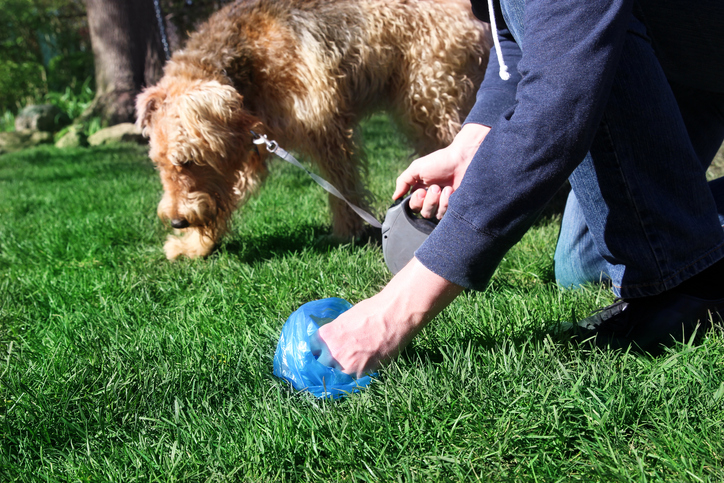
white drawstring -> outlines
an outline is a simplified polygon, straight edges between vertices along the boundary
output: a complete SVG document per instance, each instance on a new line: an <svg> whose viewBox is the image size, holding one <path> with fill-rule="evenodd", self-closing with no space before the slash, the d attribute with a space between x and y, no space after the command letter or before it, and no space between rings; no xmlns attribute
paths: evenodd
<svg viewBox="0 0 724 483"><path fill-rule="evenodd" d="M498 57L499 65L499 75L502 80L506 81L510 79L510 75L508 71L507 65L505 64L497 33L497 29L493 4L493 0L488 0L488 6L491 25L495 49Z"/></svg>

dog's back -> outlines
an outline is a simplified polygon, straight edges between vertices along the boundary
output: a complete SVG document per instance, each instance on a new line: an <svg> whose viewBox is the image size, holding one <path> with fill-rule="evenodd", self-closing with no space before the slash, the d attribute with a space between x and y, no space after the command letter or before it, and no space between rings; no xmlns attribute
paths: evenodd
<svg viewBox="0 0 724 483"><path fill-rule="evenodd" d="M490 44L488 26L474 19L468 2L464 0L240 0L220 10L189 38L186 47L175 55L166 70L167 74L188 73L191 64L207 79L211 74L233 85L244 98L245 108L260 117L277 138L296 144L305 133L294 136L301 124L309 128L332 122L331 116L340 116L353 123L371 112L383 109L389 111L421 152L428 152L449 143L474 102L475 93L483 77ZM448 126L435 135L441 139L432 140L420 128L431 123Z"/></svg>

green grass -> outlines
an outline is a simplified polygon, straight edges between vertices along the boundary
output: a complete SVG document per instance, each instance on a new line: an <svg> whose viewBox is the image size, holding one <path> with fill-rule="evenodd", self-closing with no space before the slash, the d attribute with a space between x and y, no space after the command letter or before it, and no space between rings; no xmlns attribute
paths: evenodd
<svg viewBox="0 0 724 483"><path fill-rule="evenodd" d="M4 111L0 117L0 132L5 132L14 131L14 127L15 117L11 111Z"/></svg>
<svg viewBox="0 0 724 483"><path fill-rule="evenodd" d="M272 375L272 357L284 319L304 302L336 295L355 302L375 293L389 279L378 244L329 244L329 219L324 192L297 169L276 160L263 191L235 216L233 232L209 259L167 262L161 249L166 231L154 214L162 187L142 147L122 146L61 151L49 146L0 157L0 481L724 481L724 338L720 329L709 332L700 345L682 345L655 359L622 353L588 352L552 341L544 331L552 322L580 316L612 300L600 287L564 292L555 287L551 270L558 218L544 219L507 255L486 293L465 293L425 329L398 360L380 371L380 378L366 392L341 401L319 401L293 390ZM409 161L409 153L383 117L364 124L377 213L387 208L395 177Z"/></svg>

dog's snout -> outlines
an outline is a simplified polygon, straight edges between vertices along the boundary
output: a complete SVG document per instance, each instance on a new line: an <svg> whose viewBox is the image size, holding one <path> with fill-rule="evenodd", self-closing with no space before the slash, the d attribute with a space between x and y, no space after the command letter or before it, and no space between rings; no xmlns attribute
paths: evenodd
<svg viewBox="0 0 724 483"><path fill-rule="evenodd" d="M171 226L176 229L182 229L187 228L191 225L190 224L186 219L175 219L171 220Z"/></svg>

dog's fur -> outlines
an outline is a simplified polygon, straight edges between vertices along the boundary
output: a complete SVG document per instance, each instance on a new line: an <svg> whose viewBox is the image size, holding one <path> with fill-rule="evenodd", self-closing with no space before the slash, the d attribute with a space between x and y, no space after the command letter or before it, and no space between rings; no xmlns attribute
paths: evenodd
<svg viewBox="0 0 724 483"><path fill-rule="evenodd" d="M322 174L353 203L366 208L367 193L361 181L362 153L356 130L360 119L376 110L387 110L421 155L449 145L473 103L486 66L490 45L489 26L473 18L468 0L240 0L215 13L169 61L158 84L145 90L137 99L138 124L150 138L150 156L160 171L164 192L157 213L183 234L169 237L164 247L168 258L206 256L223 235L232 211L255 189L265 176L265 150L253 147L250 130L266 134L287 150L299 152L318 164ZM359 235L364 222L341 201L330 197L334 235L345 238Z"/></svg>

